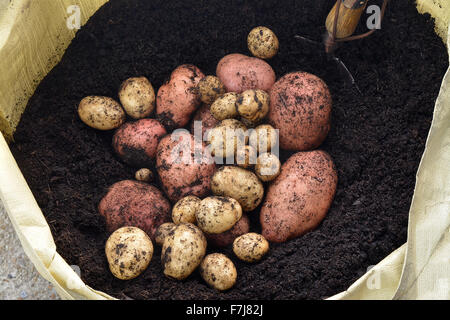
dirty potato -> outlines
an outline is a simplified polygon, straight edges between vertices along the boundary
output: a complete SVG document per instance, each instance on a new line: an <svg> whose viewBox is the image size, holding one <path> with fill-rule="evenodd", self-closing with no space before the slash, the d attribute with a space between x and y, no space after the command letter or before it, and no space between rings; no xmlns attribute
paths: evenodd
<svg viewBox="0 0 450 320"><path fill-rule="evenodd" d="M249 262L256 262L262 259L263 256L268 252L269 248L269 244L267 240L261 235L256 233L247 233L235 239L233 243L233 251L238 258L244 261Z"/></svg>
<svg viewBox="0 0 450 320"><path fill-rule="evenodd" d="M260 26L251 30L248 36L247 41L248 47L251 53L256 57L263 59L270 59L274 57L278 53L279 47L279 41L277 37L273 31L266 27Z"/></svg>
<svg viewBox="0 0 450 320"><path fill-rule="evenodd" d="M240 167L247 169L251 168L256 164L257 158L257 153L255 149L251 145L247 145L242 148L238 149L236 155L236 164Z"/></svg>
<svg viewBox="0 0 450 320"><path fill-rule="evenodd" d="M219 234L205 234L205 238L206 237L209 244L216 247L226 247L232 244L237 237L249 232L250 222L248 217L244 212L241 218L231 229Z"/></svg>
<svg viewBox="0 0 450 320"><path fill-rule="evenodd" d="M154 89L152 85L149 80L145 77L134 77L126 80L121 84L119 91L119 98L122 105L126 112L131 118L136 119L141 119L149 116L153 111L155 107L155 94Z"/></svg>
<svg viewBox="0 0 450 320"><path fill-rule="evenodd" d="M111 130L120 127L125 122L126 118L125 112L118 102L109 97L97 96L88 96L81 100L78 109L78 113L81 120L87 125L95 129L102 130Z"/></svg>
<svg viewBox="0 0 450 320"><path fill-rule="evenodd" d="M248 140L247 128L239 121L235 119L226 119L222 121L221 120L220 124L208 132L208 138L209 148L212 155L219 158L223 158L234 157L238 148L247 144Z"/></svg>
<svg viewBox="0 0 450 320"><path fill-rule="evenodd" d="M201 202L201 199L195 196L186 196L178 201L174 206L172 210L172 219L175 224L188 223L196 224L196 212Z"/></svg>
<svg viewBox="0 0 450 320"><path fill-rule="evenodd" d="M151 170L146 168L142 168L135 173L135 179L139 181L146 182L151 182L153 179L153 174Z"/></svg>
<svg viewBox="0 0 450 320"><path fill-rule="evenodd" d="M256 163L255 168L255 172L259 179L264 182L268 182L274 180L280 173L281 167L281 163L278 157L271 153L264 153L259 156Z"/></svg>
<svg viewBox="0 0 450 320"><path fill-rule="evenodd" d="M227 119L237 118L239 115L236 108L236 103L238 95L232 91L221 96L215 100L212 104L210 108L211 113L214 117L216 119L220 121Z"/></svg>
<svg viewBox="0 0 450 320"><path fill-rule="evenodd" d="M267 124L263 124L258 126L253 130L251 130L249 140L249 145L253 146L257 150L258 154L269 152L277 145L278 141L278 134L277 130L272 127L271 125Z"/></svg>
<svg viewBox="0 0 450 320"><path fill-rule="evenodd" d="M270 103L270 97L268 93L264 91L260 90L247 90L238 96L236 103L236 107L238 112L241 117L252 123L256 124L260 122L265 118L269 111Z"/></svg>
<svg viewBox="0 0 450 320"><path fill-rule="evenodd" d="M224 291L229 289L235 285L237 277L237 271L232 261L228 257L223 254L218 253L214 253L206 256L199 267L200 273L205 282L213 288L220 291Z"/></svg>
<svg viewBox="0 0 450 320"><path fill-rule="evenodd" d="M115 277L122 280L129 280L137 277L148 267L153 255L153 245L151 240L144 231L135 227L123 227L111 234L106 243L105 252L109 265L110 270Z"/></svg>
<svg viewBox="0 0 450 320"><path fill-rule="evenodd" d="M196 216L197 224L202 231L209 234L220 234L232 228L242 217L242 209L240 203L234 199L229 197L212 196L202 200L196 212Z"/></svg>
<svg viewBox="0 0 450 320"><path fill-rule="evenodd" d="M169 222L168 223L164 223L160 225L155 234L155 241L158 245L162 246L164 242L164 240L169 233L176 228L177 225L175 223Z"/></svg>
<svg viewBox="0 0 450 320"><path fill-rule="evenodd" d="M218 97L226 92L226 90L223 84L218 77L209 75L204 78L198 83L198 88L201 101L206 104L212 104Z"/></svg>
<svg viewBox="0 0 450 320"><path fill-rule="evenodd" d="M207 132L211 129L218 125L220 122L214 117L210 111L210 106L206 104L202 104L202 105L195 113L193 118L191 122L191 134L203 141L207 139Z"/></svg>

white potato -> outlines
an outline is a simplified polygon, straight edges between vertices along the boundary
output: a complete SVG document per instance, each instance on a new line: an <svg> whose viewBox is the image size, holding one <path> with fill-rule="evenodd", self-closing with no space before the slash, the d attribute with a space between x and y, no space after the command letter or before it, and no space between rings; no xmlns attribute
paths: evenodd
<svg viewBox="0 0 450 320"><path fill-rule="evenodd" d="M139 181L146 182L151 182L153 179L153 174L151 170L146 168L142 168L135 173L135 179Z"/></svg>
<svg viewBox="0 0 450 320"><path fill-rule="evenodd" d="M209 197L202 200L196 212L197 225L206 233L211 234L219 234L231 229L242 217L242 208L238 201L229 197L224 197L212 196L214 197Z"/></svg>
<svg viewBox="0 0 450 320"><path fill-rule="evenodd" d="M135 77L125 80L121 85L119 92L119 97L123 107L129 116L135 119L141 119L147 117L154 111L155 107L155 101L156 101L154 89L152 85L148 79L144 77Z"/></svg>
<svg viewBox="0 0 450 320"><path fill-rule="evenodd" d="M260 26L251 30L248 36L247 41L248 47L252 54L256 57L263 59L269 59L274 57L278 53L279 47L279 41L277 37L273 31L266 27Z"/></svg>
<svg viewBox="0 0 450 320"><path fill-rule="evenodd" d="M257 158L257 153L255 149L251 145L247 145L242 148L238 149L236 155L236 164L240 167L247 169L251 168L256 164Z"/></svg>
<svg viewBox="0 0 450 320"><path fill-rule="evenodd" d="M185 223L189 223L196 224L196 212L201 202L201 199L195 196L186 196L178 201L174 206L172 210L172 219L175 224Z"/></svg>
<svg viewBox="0 0 450 320"><path fill-rule="evenodd" d="M208 132L208 141L210 150L212 155L216 157L221 158L235 157L236 152L240 146L245 146L248 142L248 136L247 127L243 125L240 121L233 119L226 119L222 121L215 127Z"/></svg>
<svg viewBox="0 0 450 320"><path fill-rule="evenodd" d="M210 108L210 111L214 118L220 121L227 119L237 118L239 115L236 108L237 94L233 92L229 92L217 98L212 104Z"/></svg>
<svg viewBox="0 0 450 320"><path fill-rule="evenodd" d="M278 141L278 134L277 130L268 124L263 124L256 127L255 129L251 130L249 140L249 144L257 150L258 154L269 152L277 145Z"/></svg>
<svg viewBox="0 0 450 320"><path fill-rule="evenodd" d="M278 157L271 153L264 153L259 156L256 163L255 168L255 172L259 179L264 182L268 182L274 180L280 174L281 168L281 163Z"/></svg>
<svg viewBox="0 0 450 320"><path fill-rule="evenodd" d="M253 124L257 124L266 117L269 111L270 105L270 97L268 93L262 90L247 90L240 94L237 99L236 103L236 107L239 114L242 118Z"/></svg>
<svg viewBox="0 0 450 320"><path fill-rule="evenodd" d="M78 113L81 120L87 125L95 129L102 130L111 130L120 127L125 122L126 118L125 112L118 102L111 98L100 96L88 96L81 100L78 109Z"/></svg>
<svg viewBox="0 0 450 320"><path fill-rule="evenodd" d="M199 81L198 85L199 95L202 102L206 104L212 104L218 97L226 92L226 90L223 84L218 77L209 75Z"/></svg>
<svg viewBox="0 0 450 320"><path fill-rule="evenodd" d="M239 259L248 262L255 262L261 260L264 255L268 252L269 248L269 243L262 235L255 233L247 233L235 239L233 243L233 251Z"/></svg>
<svg viewBox="0 0 450 320"><path fill-rule="evenodd" d="M210 286L220 291L224 291L229 289L235 285L237 277L237 272L236 268L233 263L228 257L223 254L218 253L214 253L206 256L202 262L199 269L202 277Z"/></svg>
<svg viewBox="0 0 450 320"><path fill-rule="evenodd" d="M164 223L159 226L155 234L155 241L158 245L162 246L164 242L164 240L171 231L172 231L176 228L176 224L175 223L167 222L169 223Z"/></svg>

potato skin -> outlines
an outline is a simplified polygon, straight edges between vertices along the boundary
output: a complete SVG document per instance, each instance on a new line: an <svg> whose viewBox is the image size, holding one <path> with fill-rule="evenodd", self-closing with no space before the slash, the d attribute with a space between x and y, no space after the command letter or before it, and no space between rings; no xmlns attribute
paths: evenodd
<svg viewBox="0 0 450 320"><path fill-rule="evenodd" d="M267 195L260 212L260 220L262 228L262 235L271 242L283 242L300 236L311 230L315 229L325 217L330 207L335 194L338 179L336 169L330 156L324 151L317 150L308 152L300 152L293 155L283 164L280 174L268 188Z"/></svg>
<svg viewBox="0 0 450 320"><path fill-rule="evenodd" d="M135 172L135 179L138 181L146 182L150 182L153 181L154 177L153 178L153 173L150 169L146 168L142 168Z"/></svg>
<svg viewBox="0 0 450 320"><path fill-rule="evenodd" d="M232 198L216 196L208 197L202 200L196 212L196 218L198 227L207 234L219 234L231 229L242 217L242 209L239 202Z"/></svg>
<svg viewBox="0 0 450 320"><path fill-rule="evenodd" d="M269 244L267 240L261 235L256 233L247 233L235 239L233 243L233 251L238 258L244 261L252 263L261 260L264 255L268 252L269 248Z"/></svg>
<svg viewBox="0 0 450 320"><path fill-rule="evenodd" d="M160 122L154 119L142 119L134 122L127 122L116 131L113 137L112 145L116 153L122 161L129 165L137 168L152 166L154 160L156 156L156 152L159 141L167 132Z"/></svg>
<svg viewBox="0 0 450 320"><path fill-rule="evenodd" d="M236 109L236 103L238 96L235 92L228 92L216 99L212 104L210 108L211 113L215 119L221 121L227 119L237 118L239 115Z"/></svg>
<svg viewBox="0 0 450 320"><path fill-rule="evenodd" d="M169 222L171 217L170 213L171 211L170 203L156 187L142 182L130 180L126 180L115 183L111 186L108 191L99 204L98 209L100 214L105 218L108 232L112 232L124 226L132 226L140 228L148 234L153 241L157 229L162 223Z"/></svg>
<svg viewBox="0 0 450 320"><path fill-rule="evenodd" d="M281 167L281 163L278 157L271 153L263 153L258 157L257 162L255 166L255 172L259 179L264 182L268 182L274 180L280 173Z"/></svg>
<svg viewBox="0 0 450 320"><path fill-rule="evenodd" d="M200 80L204 78L204 74L196 67L192 65L183 65L175 69L171 75L169 82L162 85L158 91L156 102L156 111L157 119L169 130L184 127L189 121L191 116L200 104L200 99L197 86Z"/></svg>
<svg viewBox="0 0 450 320"><path fill-rule="evenodd" d="M214 194L218 196L227 196L236 199L241 205L244 212L253 211L261 202L264 195L264 188L261 182L253 172L234 166L223 166L217 170L212 179L211 184L211 188Z"/></svg>
<svg viewBox="0 0 450 320"><path fill-rule="evenodd" d="M198 86L200 98L201 101L206 104L212 104L220 95L224 94L226 90L224 86L221 82L218 77L209 75L204 78L200 80Z"/></svg>
<svg viewBox="0 0 450 320"><path fill-rule="evenodd" d="M274 128L279 129L280 148L293 151L304 151L317 148L325 139L330 129L332 101L330 92L326 84L321 79L314 75L304 72L294 72L286 75L281 78L275 83L270 92L270 110L268 116L268 121Z"/></svg>
<svg viewBox="0 0 450 320"><path fill-rule="evenodd" d="M236 162L237 166L247 169L253 168L257 161L257 151L251 145L247 145L243 147L238 149L236 153Z"/></svg>
<svg viewBox="0 0 450 320"><path fill-rule="evenodd" d="M180 280L187 278L201 263L206 253L207 241L201 230L192 224L180 224L168 234L164 241L161 254L161 259L164 270L164 274L168 277Z"/></svg>
<svg viewBox="0 0 450 320"><path fill-rule="evenodd" d="M229 230L225 232L218 234L205 234L209 244L216 247L226 247L232 244L235 239L240 236L244 234L249 232L250 227L250 223L249 219L247 215L243 213L241 219Z"/></svg>
<svg viewBox="0 0 450 320"><path fill-rule="evenodd" d="M172 210L172 219L175 224L188 223L196 224L196 212L201 204L201 199L195 196L190 195L183 198L178 201L174 206Z"/></svg>
<svg viewBox="0 0 450 320"><path fill-rule="evenodd" d="M195 121L201 121L202 128L201 135L202 133L201 140L206 139L207 135L206 136L207 131L213 128L220 123L212 114L210 111L210 106L206 104L203 104L196 112L192 120L191 127L191 131L192 135L196 135L195 128Z"/></svg>
<svg viewBox="0 0 450 320"><path fill-rule="evenodd" d="M166 194L173 203L188 195L193 195L201 198L207 195L210 191L211 178L215 171L216 167L213 159L210 154L205 151L205 146L203 143L197 148L202 150L202 157L200 163L196 162L194 158L196 148L193 136L186 131L179 131L177 134L168 135L161 139L157 149L156 168L161 181L163 189ZM180 159L180 152L182 155Z"/></svg>
<svg viewBox="0 0 450 320"><path fill-rule="evenodd" d="M268 93L262 90L246 90L238 96L236 103L237 110L241 117L253 124L259 123L265 118L269 111L270 97Z"/></svg>
<svg viewBox="0 0 450 320"><path fill-rule="evenodd" d="M227 92L232 92L241 93L246 90L253 89L258 89L266 91L269 91L275 82L276 78L275 72L269 64L263 60L254 57L250 57L237 53L224 56L219 62L216 69L216 74L225 86Z"/></svg>
<svg viewBox="0 0 450 320"><path fill-rule="evenodd" d="M251 30L248 36L247 41L248 47L251 53L256 57L263 59L270 59L274 57L278 53L279 45L279 41L277 37L273 31L266 27L260 26Z"/></svg>
<svg viewBox="0 0 450 320"><path fill-rule="evenodd" d="M206 256L202 262L199 268L200 274L205 281L211 287L220 291L224 291L229 289L235 285L237 277L237 272L236 268L233 263L228 257L223 254L219 253L214 253Z"/></svg>
<svg viewBox="0 0 450 320"><path fill-rule="evenodd" d="M269 152L275 147L278 142L278 134L276 130L271 125L267 124L263 124L258 126L253 130L251 131L249 139L249 145L256 149L259 155L266 152Z"/></svg>
<svg viewBox="0 0 450 320"><path fill-rule="evenodd" d="M119 91L119 98L121 102L124 109L129 116L134 119L141 119L147 117L154 111L155 105L155 93L152 85L149 80L145 77L135 77L125 80L121 85Z"/></svg>
<svg viewBox="0 0 450 320"><path fill-rule="evenodd" d="M151 240L145 232L138 228L132 227L124 227L115 231L108 239L105 246L105 252L109 265L110 270L115 277L122 280L129 280L137 277L147 268L152 258L154 249Z"/></svg>
<svg viewBox="0 0 450 320"><path fill-rule="evenodd" d="M171 222L166 222L168 223L164 223L159 226L155 234L155 243L158 245L162 246L164 243L165 238L166 238L171 231L175 229L177 225L176 224Z"/></svg>
<svg viewBox="0 0 450 320"><path fill-rule="evenodd" d="M106 131L107 130L111 130L120 127L125 122L126 118L125 112L118 102L111 98L102 96L89 96L82 99L78 108L78 113L81 120L87 125L95 129Z"/></svg>
<svg viewBox="0 0 450 320"><path fill-rule="evenodd" d="M211 153L214 157L223 158L233 157L236 155L237 151L240 146L244 146L248 141L247 128L243 123L235 119L226 119L221 121L218 125L209 131L207 139Z"/></svg>

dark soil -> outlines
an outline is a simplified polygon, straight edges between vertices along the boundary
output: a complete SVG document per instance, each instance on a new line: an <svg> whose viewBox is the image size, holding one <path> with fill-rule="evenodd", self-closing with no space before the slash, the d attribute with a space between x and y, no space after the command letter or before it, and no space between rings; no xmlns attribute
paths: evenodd
<svg viewBox="0 0 450 320"><path fill-rule="evenodd" d="M418 15L411 0L390 1L382 30L363 40L342 45L337 52L356 78L363 93L360 97L340 76L335 66L327 62L321 50L293 38L297 34L320 40L324 31L324 20L335 0L266 0L262 1L176 0L153 1L113 0L102 8L77 35L61 62L41 83L30 101L16 134L12 150L32 190L50 225L60 254L71 264L80 266L83 280L90 286L119 298L152 299L323 299L344 290L366 271L369 266L376 264L406 241L409 209L415 183L415 177L431 122L434 105L447 64L448 58L442 40L434 35L431 17ZM246 38L251 28L262 24L273 29L280 38L281 52L270 62L279 77L290 71L304 70L321 76L331 88L334 100L332 129L322 148L331 154L338 169L339 181L337 193L329 214L318 229L304 236L280 245L272 245L270 252L262 262L250 265L237 260L228 248L225 252L235 261L239 275L236 287L225 293L219 293L208 287L196 272L185 281L179 282L164 278L160 262L160 249L156 249L151 265L143 275L134 280L125 282L115 279L109 272L103 249L108 233L96 208L106 188L117 181L134 177L134 169L126 166L114 155L111 146L112 132L100 132L89 128L80 121L76 112L79 101L87 95L105 95L117 98L117 91L122 81L131 76L144 75L158 88L176 66L192 62L208 74L214 73L217 62L226 54L236 52L248 54ZM258 230L256 213L252 217L252 230Z"/></svg>

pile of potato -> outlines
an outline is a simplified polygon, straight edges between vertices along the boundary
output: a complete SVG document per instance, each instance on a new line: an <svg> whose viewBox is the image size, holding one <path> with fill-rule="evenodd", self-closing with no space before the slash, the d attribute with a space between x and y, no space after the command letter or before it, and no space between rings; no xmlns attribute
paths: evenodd
<svg viewBox="0 0 450 320"><path fill-rule="evenodd" d="M90 127L100 130L116 129L111 146L119 158L128 165L136 168L135 180L120 181L110 187L98 206L99 213L105 218L107 229L111 234L106 243L105 252L112 274L119 279L127 280L137 277L148 267L154 252L153 243L161 247L161 261L165 276L180 280L185 279L197 269L207 284L218 290L229 290L237 281L237 271L233 261L220 252L207 254L207 246L218 249L231 245L236 258L249 263L260 261L269 250L269 242L283 242L302 235L318 226L330 208L337 187L337 173L331 158L325 151L315 150L325 139L330 129L332 100L327 85L319 78L306 72L292 72L277 79L274 70L264 59L275 57L279 48L278 38L269 28L257 27L250 32L247 41L252 57L236 53L225 56L218 63L215 75L204 75L198 67L191 65L181 65L172 72L169 79L156 93L150 81L144 77L129 78L121 86L118 93L120 103L109 97L95 96L86 97L80 103L78 110L81 120ZM251 232L249 215L260 215L261 234ZM283 165L278 157L279 148L296 152ZM191 132L183 129L190 124Z"/></svg>

